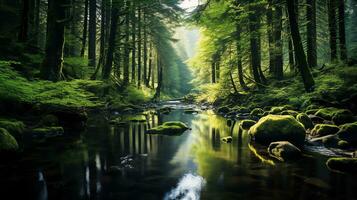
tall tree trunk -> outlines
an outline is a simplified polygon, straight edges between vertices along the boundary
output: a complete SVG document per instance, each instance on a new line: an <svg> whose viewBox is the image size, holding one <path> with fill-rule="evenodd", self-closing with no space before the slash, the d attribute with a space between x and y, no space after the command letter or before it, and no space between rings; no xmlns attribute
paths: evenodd
<svg viewBox="0 0 357 200"><path fill-rule="evenodd" d="M288 11L290 27L291 30L290 30L292 38L295 53L297 60L297 66L301 74L304 85L306 91L312 91L314 86L314 81L312 75L308 66L305 54L303 47L299 30L297 22L297 17L295 11L295 2L290 0L286 0L286 3Z"/></svg>
<svg viewBox="0 0 357 200"><path fill-rule="evenodd" d="M273 31L274 41L274 46L275 60L274 58L275 64L274 62L275 70L275 76L278 80L283 79L284 74L283 73L283 50L282 31L282 9L281 5L276 5L275 7L275 11L273 17L274 21L273 25L274 25ZM274 3L281 3L281 0L278 0L278 1Z"/></svg>
<svg viewBox="0 0 357 200"><path fill-rule="evenodd" d="M327 7L328 5L328 19L329 29L330 47L330 53L331 61L335 61L337 58L337 32L336 13L336 7L335 0L328 0Z"/></svg>
<svg viewBox="0 0 357 200"><path fill-rule="evenodd" d="M345 21L345 4L344 0L338 0L338 13L339 31L339 38L340 56L341 60L345 62L347 61L347 55L346 40Z"/></svg>
<svg viewBox="0 0 357 200"><path fill-rule="evenodd" d="M105 65L104 67L103 74L102 78L105 80L109 79L111 73L113 61L113 55L115 47L116 36L118 24L119 12L118 7L117 9L114 5L111 14L111 21L109 39L108 44L108 48Z"/></svg>
<svg viewBox="0 0 357 200"><path fill-rule="evenodd" d="M266 12L267 28L268 43L269 51L269 72L270 74L275 75L275 57L274 48L275 44L274 37L273 32L274 34L273 23L274 25L273 16L273 4L272 0L268 0L268 8Z"/></svg>
<svg viewBox="0 0 357 200"><path fill-rule="evenodd" d="M142 14L140 6L140 4L139 3L138 16L138 42L137 46L138 50L138 71L137 78L138 82L137 85L139 89L141 86L141 73L142 59L141 55L142 45L142 36L141 32L142 27L141 22L142 24L141 18L142 20Z"/></svg>
<svg viewBox="0 0 357 200"><path fill-rule="evenodd" d="M150 86L150 82L152 71L153 71L152 66L153 50L152 46L152 42L150 40L149 47L149 58L148 69L148 73L146 85L148 87Z"/></svg>
<svg viewBox="0 0 357 200"><path fill-rule="evenodd" d="M250 43L251 66L254 80L258 85L262 83L259 70L261 66L260 43L259 22L259 18L258 13L254 7L253 9L253 5L249 5L249 12L248 16L249 20Z"/></svg>
<svg viewBox="0 0 357 200"><path fill-rule="evenodd" d="M212 59L211 64L211 83L214 83L212 84L216 83L216 63L214 59Z"/></svg>
<svg viewBox="0 0 357 200"><path fill-rule="evenodd" d="M157 80L158 84L156 88L156 92L154 96L154 100L157 101L161 100L160 99L161 92L162 86L163 73L163 69L161 59L159 55L157 55L157 60L158 58L157 64L158 62L157 69L158 75Z"/></svg>
<svg viewBox="0 0 357 200"><path fill-rule="evenodd" d="M149 86L149 81L147 80L150 80L147 75L147 65L148 55L147 50L148 52L147 45L148 41L147 30L147 19L146 10L144 10L144 14L143 18L144 22L144 29L144 45L143 49L144 49L143 55L144 53L143 62L143 80L144 82L147 87Z"/></svg>
<svg viewBox="0 0 357 200"><path fill-rule="evenodd" d="M243 75L242 57L241 39L241 28L239 23L237 23L236 26L236 40L237 58L237 63L238 77L241 88L245 91L249 90L249 89L245 83Z"/></svg>
<svg viewBox="0 0 357 200"><path fill-rule="evenodd" d="M69 19L66 19L66 12L64 6L69 3L68 0L59 1L55 0L48 0L47 23L47 30L46 47L45 56L41 68L41 77L47 80L56 81L60 80L62 75L63 59L63 53L65 38L65 22Z"/></svg>
<svg viewBox="0 0 357 200"><path fill-rule="evenodd" d="M306 10L307 28L307 61L310 68L315 68L317 65L317 46L316 42L317 38L316 27L316 0L306 0L306 4L307 4Z"/></svg>
<svg viewBox="0 0 357 200"><path fill-rule="evenodd" d="M19 42L26 42L28 38L28 32L29 16L30 0L24 0L22 1L22 5L21 22L20 29L18 37Z"/></svg>
<svg viewBox="0 0 357 200"><path fill-rule="evenodd" d="M36 46L40 46L39 42L40 30L40 20L41 4L41 0L35 0L36 8L35 6L35 11L34 28L35 33L34 35L35 39L34 37L34 42Z"/></svg>
<svg viewBox="0 0 357 200"><path fill-rule="evenodd" d="M123 76L124 84L129 84L129 61L130 51L129 47L130 27L129 4L130 4L127 0L126 2L126 6L125 23L125 30L124 55L124 61L123 66L124 64Z"/></svg>
<svg viewBox="0 0 357 200"><path fill-rule="evenodd" d="M132 77L130 78L132 79L131 82L134 83L135 83L135 79L136 63L136 11L135 4L136 3L132 2L131 19L132 28L131 32L132 38L132 47L131 45L132 51L132 55L131 60L132 58L131 69L132 70L131 73Z"/></svg>
<svg viewBox="0 0 357 200"><path fill-rule="evenodd" d="M84 14L83 19L83 24L82 39L81 56L82 57L84 57L84 55L86 47L88 31L88 12L89 0L85 0Z"/></svg>
<svg viewBox="0 0 357 200"><path fill-rule="evenodd" d="M89 65L93 67L96 67L96 5L96 0L89 0L89 34L88 53Z"/></svg>

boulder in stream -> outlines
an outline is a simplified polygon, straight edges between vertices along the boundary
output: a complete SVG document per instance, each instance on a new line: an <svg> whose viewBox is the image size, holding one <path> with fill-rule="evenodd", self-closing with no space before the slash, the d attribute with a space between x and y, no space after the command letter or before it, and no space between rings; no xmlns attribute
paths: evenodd
<svg viewBox="0 0 357 200"><path fill-rule="evenodd" d="M269 155L281 161L285 161L297 158L301 156L301 150L289 142L287 141L280 141L276 142L273 142L269 145L268 149Z"/></svg>
<svg viewBox="0 0 357 200"><path fill-rule="evenodd" d="M256 121L247 119L245 120L240 121L239 127L244 130L247 130L248 129L257 123Z"/></svg>
<svg viewBox="0 0 357 200"><path fill-rule="evenodd" d="M18 144L15 138L11 135L10 134L6 129L2 128L0 128L0 153L9 153L16 152L20 149L19 148Z"/></svg>
<svg viewBox="0 0 357 200"><path fill-rule="evenodd" d="M327 166L330 170L335 171L346 173L352 173L356 174L357 172L357 158L330 158L326 163Z"/></svg>
<svg viewBox="0 0 357 200"><path fill-rule="evenodd" d="M319 137L323 136L336 134L339 130L340 130L338 126L329 124L317 124L311 131L311 136L315 137Z"/></svg>
<svg viewBox="0 0 357 200"><path fill-rule="evenodd" d="M148 134L154 134L171 135L180 135L184 132L190 128L185 124L185 123L177 121L169 121L171 122L166 122L161 125L150 129L145 132Z"/></svg>
<svg viewBox="0 0 357 200"><path fill-rule="evenodd" d="M233 139L231 136L229 136L221 138L222 141L226 143L231 143Z"/></svg>
<svg viewBox="0 0 357 200"><path fill-rule="evenodd" d="M271 142L282 141L288 141L297 146L302 146L305 140L305 129L303 125L299 122L292 116L286 115L269 115L262 118L253 126L249 130L249 134L253 137L256 142L263 144L270 144Z"/></svg>
<svg viewBox="0 0 357 200"><path fill-rule="evenodd" d="M312 121L307 114L303 113L301 113L296 116L297 121L298 121L304 125L305 129L310 129L314 128L314 125Z"/></svg>

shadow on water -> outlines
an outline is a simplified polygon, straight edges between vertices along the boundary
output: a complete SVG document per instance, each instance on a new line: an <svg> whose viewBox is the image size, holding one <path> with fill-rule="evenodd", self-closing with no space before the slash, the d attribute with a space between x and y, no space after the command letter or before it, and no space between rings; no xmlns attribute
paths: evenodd
<svg viewBox="0 0 357 200"><path fill-rule="evenodd" d="M289 163L281 163L274 160L265 153L265 147L249 144L249 138L246 132L239 131L238 122L228 121L209 110L201 111L197 114L187 114L181 109L185 107L180 107L166 115L153 112L147 112L147 122L131 122L124 126L116 126L110 125L100 116L92 116L86 131L79 138L59 138L44 144L38 144L28 148L22 158L0 166L0 192L4 199L36 199L40 200L53 199L168 199L272 199L355 199L357 195L356 190L357 186L356 177L333 173L328 171L325 166L326 157L316 155L306 156L299 160ZM179 120L189 125L192 129L179 136L145 135L146 130L164 122ZM229 144L220 142L223 136L233 136L233 142Z"/></svg>

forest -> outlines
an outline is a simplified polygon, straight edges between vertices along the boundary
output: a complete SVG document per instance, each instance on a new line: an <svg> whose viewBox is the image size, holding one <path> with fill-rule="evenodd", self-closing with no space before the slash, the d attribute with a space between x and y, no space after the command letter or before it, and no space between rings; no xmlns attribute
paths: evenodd
<svg viewBox="0 0 357 200"><path fill-rule="evenodd" d="M166 200L231 199L312 199L356 199L357 156L357 0L0 0L0 199L162 199Z"/></svg>

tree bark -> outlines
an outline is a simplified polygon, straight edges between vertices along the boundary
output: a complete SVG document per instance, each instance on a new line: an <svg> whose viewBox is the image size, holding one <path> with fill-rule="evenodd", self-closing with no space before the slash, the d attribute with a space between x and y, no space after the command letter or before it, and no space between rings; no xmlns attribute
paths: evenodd
<svg viewBox="0 0 357 200"><path fill-rule="evenodd" d="M328 15L329 33L330 51L330 55L331 61L335 61L337 58L337 32L336 13L336 7L335 0L328 0L327 7L328 5Z"/></svg>
<svg viewBox="0 0 357 200"><path fill-rule="evenodd" d="M125 85L129 84L129 60L130 52L129 45L130 25L129 7L129 3L130 2L126 1L126 7L125 24L125 32L124 56L124 64L123 62L124 67L123 74L123 79Z"/></svg>
<svg viewBox="0 0 357 200"><path fill-rule="evenodd" d="M241 29L240 24L237 23L236 26L236 41L237 57L237 61L238 79L241 87L244 91L248 91L250 89L246 86L243 75L242 57L241 39Z"/></svg>
<svg viewBox="0 0 357 200"><path fill-rule="evenodd" d="M111 21L109 39L108 44L108 48L105 65L104 67L102 79L106 80L110 78L111 70L112 72L113 56L114 50L115 48L116 36L118 24L119 12L118 8L114 7L113 8L111 14Z"/></svg>
<svg viewBox="0 0 357 200"><path fill-rule="evenodd" d="M147 82L146 84L148 88L150 86L150 82L151 76L153 70L152 67L152 60L153 54L152 43L150 40L149 47L149 56L148 71Z"/></svg>
<svg viewBox="0 0 357 200"><path fill-rule="evenodd" d="M310 68L315 68L317 65L317 46L316 42L317 38L316 27L316 0L306 0L307 7L306 8L307 29L307 61Z"/></svg>
<svg viewBox="0 0 357 200"><path fill-rule="evenodd" d="M131 45L132 51L132 55L131 60L132 58L131 69L131 82L134 83L135 83L135 79L136 75L135 76L136 66L136 13L135 4L136 3L132 2L131 19L132 28L131 32L132 38L132 47Z"/></svg>
<svg viewBox="0 0 357 200"><path fill-rule="evenodd" d="M54 81L58 81L62 78L63 56L63 52L65 40L65 31L66 13L64 5L68 4L68 0L59 1L55 0L48 0L47 23L47 32L46 45L45 56L41 68L41 77L44 79Z"/></svg>
<svg viewBox="0 0 357 200"><path fill-rule="evenodd" d="M279 80L283 79L284 74L283 73L283 51L282 32L282 9L281 5L276 5L275 7L275 11L273 17L274 21L273 26L274 24L273 32L274 42L274 46L275 60L274 58L275 64L274 62L275 70L275 77ZM282 1L278 0L278 1L274 3L279 3Z"/></svg>
<svg viewBox="0 0 357 200"><path fill-rule="evenodd" d="M81 57L84 57L84 55L86 47L88 31L88 8L89 0L85 0L84 14L83 19L83 23L82 40Z"/></svg>
<svg viewBox="0 0 357 200"><path fill-rule="evenodd" d="M344 0L339 0L338 3L338 13L339 31L339 38L340 56L341 60L345 62L347 61L347 55L346 40L345 21L345 4Z"/></svg>
<svg viewBox="0 0 357 200"><path fill-rule="evenodd" d="M143 18L144 22L144 34L144 45L143 49L144 49L143 55L144 53L143 58L144 59L143 62L143 80L144 82L147 87L149 86L149 81L147 80L150 80L147 75L147 67L148 55L147 50L148 52L147 45L148 41L147 30L147 19L146 10L144 10L144 14Z"/></svg>
<svg viewBox="0 0 357 200"><path fill-rule="evenodd" d="M24 0L22 1L22 5L21 22L20 29L18 37L19 42L26 42L28 38L28 32L29 16L29 12L30 4L29 0Z"/></svg>
<svg viewBox="0 0 357 200"><path fill-rule="evenodd" d="M312 91L314 86L314 81L312 75L308 66L305 54L303 47L299 30L297 21L297 17L295 11L295 2L290 0L286 0L286 3L288 11L290 27L290 30L292 38L295 53L297 60L297 66L301 74L304 85L306 91Z"/></svg>
<svg viewBox="0 0 357 200"><path fill-rule="evenodd" d="M251 5L249 5L249 12L248 16L249 20L250 43L251 62L251 66L253 74L254 81L259 85L263 83L261 79L259 70L261 66L260 43L259 22L258 12L256 12L256 9Z"/></svg>
<svg viewBox="0 0 357 200"><path fill-rule="evenodd" d="M273 4L272 0L268 0L268 8L266 12L267 30L268 41L269 59L269 73L273 75L275 75L275 59L274 46L275 44L273 32L274 32L273 27L274 22L273 21Z"/></svg>
<svg viewBox="0 0 357 200"><path fill-rule="evenodd" d="M141 10L140 5L139 3L138 16L138 42L137 46L138 50L138 71L137 78L138 82L137 83L137 87L140 88L141 86L141 73L142 59L141 55L142 51L142 33L141 35L142 28L142 24L141 26L142 20L141 22L142 17L142 13Z"/></svg>
<svg viewBox="0 0 357 200"><path fill-rule="evenodd" d="M216 72L215 74L216 70L216 64L214 58L211 62L211 82L212 84L216 83Z"/></svg>
<svg viewBox="0 0 357 200"><path fill-rule="evenodd" d="M89 31L88 29L89 34L88 52L89 66L94 67L96 67L96 5L96 0L89 0Z"/></svg>

